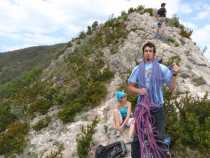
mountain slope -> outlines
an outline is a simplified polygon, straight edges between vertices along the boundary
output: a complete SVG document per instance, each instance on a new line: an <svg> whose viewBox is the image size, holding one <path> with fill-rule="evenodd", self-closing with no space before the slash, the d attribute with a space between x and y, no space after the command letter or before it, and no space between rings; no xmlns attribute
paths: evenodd
<svg viewBox="0 0 210 158"><path fill-rule="evenodd" d="M50 62L50 61L58 56L60 51L65 48L65 44L56 44L58 45L48 46L42 46L32 47L14 51L1 53L0 56L0 84L1 84L13 79L17 79L19 77L25 72L29 71L34 67L41 68L39 69L44 69Z"/></svg>

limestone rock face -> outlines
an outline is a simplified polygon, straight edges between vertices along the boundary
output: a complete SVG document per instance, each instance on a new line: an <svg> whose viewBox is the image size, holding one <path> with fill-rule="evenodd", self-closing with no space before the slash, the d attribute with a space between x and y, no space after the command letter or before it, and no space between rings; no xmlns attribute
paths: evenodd
<svg viewBox="0 0 210 158"><path fill-rule="evenodd" d="M101 144L104 145L111 143L117 140L121 140L128 141L127 131L122 135L112 128L113 118L112 110L115 103L114 93L120 84L122 84L127 78L132 69L142 60L142 46L145 42L150 41L156 45L157 49L157 56L161 58L165 61L170 57L177 56L182 60L180 64L181 70L177 78L177 90L183 92L187 90L193 95L202 96L206 91L210 93L210 64L206 58L202 54L199 48L189 39L182 37L179 29L166 26L164 28L164 32L161 39L155 37L157 26L156 27L157 20L147 14L142 15L135 12L128 15L128 20L124 22L129 33L126 39L121 43L117 52L113 54L109 46L102 48L102 52L104 53L104 57L105 62L115 74L114 78L107 86L108 94L101 104L97 107L88 111L82 113L75 118L75 122L69 123L64 125L56 116L57 110L53 110L46 115L52 115L52 119L48 127L38 132L31 130L29 136L28 136L30 144L26 150L24 155L33 155L33 153L38 153L38 157L47 157L48 155L61 149L62 158L76 158L76 137L80 130L81 126L90 123L97 115L100 121L96 128L96 132L93 137L94 144L91 148L90 157L94 158L94 151L97 145ZM53 61L46 71L46 74L51 72L55 68L64 61L64 57L68 54L72 52L73 47L67 49L58 59L57 61ZM177 45L176 45L166 39L172 38L176 41ZM130 150L129 145L127 150ZM126 155L129 158L130 154Z"/></svg>

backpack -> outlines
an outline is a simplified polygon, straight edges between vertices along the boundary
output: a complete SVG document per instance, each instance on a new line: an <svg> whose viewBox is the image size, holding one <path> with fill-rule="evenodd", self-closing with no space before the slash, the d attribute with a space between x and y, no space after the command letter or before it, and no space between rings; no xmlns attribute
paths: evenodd
<svg viewBox="0 0 210 158"><path fill-rule="evenodd" d="M104 146L103 145L99 145L96 149L95 156L95 158L119 158L123 156L125 156L125 155L127 152L126 146L124 142L120 141Z"/></svg>

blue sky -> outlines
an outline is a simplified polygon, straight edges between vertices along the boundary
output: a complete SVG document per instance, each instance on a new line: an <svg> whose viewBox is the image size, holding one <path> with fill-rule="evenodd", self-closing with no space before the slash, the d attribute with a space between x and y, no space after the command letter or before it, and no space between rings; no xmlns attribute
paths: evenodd
<svg viewBox="0 0 210 158"><path fill-rule="evenodd" d="M199 46L202 50L206 45L208 49L205 54L210 61L210 39L209 41L210 33L210 0L164 0L166 1L158 0L75 0L5 0L1 0L0 7L0 17L1 21L0 26L0 52L2 52L31 46L42 45L48 45L56 43L66 42L71 40L71 38L77 36L80 32L84 30L96 20L100 22L104 22L113 14L115 16L120 15L121 11L129 9L131 7L136 7L139 5L143 5L147 7L159 8L161 2L166 2L167 4L168 16L171 17L176 14L180 19L183 24L193 29L193 33L192 38Z"/></svg>

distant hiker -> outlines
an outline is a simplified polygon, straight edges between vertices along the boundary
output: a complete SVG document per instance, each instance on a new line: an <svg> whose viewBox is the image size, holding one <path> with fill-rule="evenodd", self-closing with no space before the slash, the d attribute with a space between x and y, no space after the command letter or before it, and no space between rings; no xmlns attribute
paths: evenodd
<svg viewBox="0 0 210 158"><path fill-rule="evenodd" d="M167 9L166 11L165 5L166 7L166 3L161 3L161 7L162 8L158 9L157 13L159 17L166 17Z"/></svg>
<svg viewBox="0 0 210 158"><path fill-rule="evenodd" d="M122 132L125 128L125 127L129 127L133 128L132 125L134 125L134 120L135 119L131 118L131 104L127 99L126 93L123 91L118 91L115 93L116 101L117 99L117 104L115 105L114 112L114 127ZM132 131L130 132L132 135ZM133 129L129 129L131 130Z"/></svg>
<svg viewBox="0 0 210 158"><path fill-rule="evenodd" d="M157 35L159 37L162 32L164 28L163 27L165 26L163 26L166 20L166 15L167 11L165 7L166 3L162 3L161 6L161 7L162 8L158 9L156 17L157 17L157 21L158 21L157 25L158 25L156 37Z"/></svg>
<svg viewBox="0 0 210 158"><path fill-rule="evenodd" d="M148 144L149 145L154 145L158 140L162 141L166 141L165 130L165 116L163 106L164 101L163 96L162 86L167 85L172 92L176 86L176 78L179 68L176 64L173 64L170 70L166 65L160 64L156 58L156 49L154 43L148 42L142 47L143 55L143 61L137 66L133 70L128 80L128 87L129 91L138 95L137 106L134 114L135 122L135 128L137 135L135 136L131 145L131 152L132 158L139 158L139 155L144 154L145 150L142 149L145 148L144 141L139 142L140 137L141 139L145 135L139 135L137 128L145 128L148 124L147 120L136 120L135 116L142 112L142 109L149 114L147 115L151 115L153 122L151 130L155 130L156 133L155 140L151 140L153 144ZM144 119L144 114L142 114L141 118ZM151 152L158 152L153 150L151 148ZM148 103L151 105L147 109ZM146 138L149 143L150 138ZM144 130L139 132L145 132ZM141 158L145 158L143 155ZM159 158L159 156L154 157Z"/></svg>

